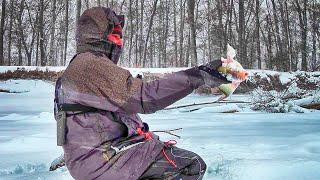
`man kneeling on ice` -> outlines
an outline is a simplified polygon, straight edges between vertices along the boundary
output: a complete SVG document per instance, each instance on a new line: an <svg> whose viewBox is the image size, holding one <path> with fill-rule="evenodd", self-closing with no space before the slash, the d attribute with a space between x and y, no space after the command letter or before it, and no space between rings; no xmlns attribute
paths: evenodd
<svg viewBox="0 0 320 180"><path fill-rule="evenodd" d="M77 47L77 52L62 76L56 83L55 98L55 115L58 125L58 145L63 145L65 163L71 175L78 180L90 180L94 179L109 180L163 179L178 179L195 180L202 179L206 169L206 164L197 154L177 147L171 142L166 143L159 140L158 136L149 131L148 125L142 121L136 113L153 113L168 106L191 93L195 89L202 85L216 87L229 82L217 69L223 64L220 60L211 62L207 64L170 74L163 78L150 82L145 82L138 78L133 78L129 71L116 65L123 48L122 31L124 24L124 17L116 14L112 9L101 7L96 7L86 10L79 18L76 37Z"/></svg>

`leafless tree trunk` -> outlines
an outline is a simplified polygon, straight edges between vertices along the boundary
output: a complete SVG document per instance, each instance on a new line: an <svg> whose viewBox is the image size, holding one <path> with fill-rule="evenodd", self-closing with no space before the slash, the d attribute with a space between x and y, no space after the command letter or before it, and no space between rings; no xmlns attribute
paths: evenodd
<svg viewBox="0 0 320 180"><path fill-rule="evenodd" d="M191 66L196 66L198 61L197 60L197 54L196 37L196 33L195 20L194 16L195 6L195 0L188 0L188 16L190 27L191 38L190 41L191 45L190 43L191 57Z"/></svg>
<svg viewBox="0 0 320 180"><path fill-rule="evenodd" d="M64 46L64 50L63 65L67 64L66 63L67 55L68 39L68 33L69 17L69 1L67 0L65 0L65 37L64 42L65 42Z"/></svg>
<svg viewBox="0 0 320 180"><path fill-rule="evenodd" d="M142 66L145 67L146 60L147 46L151 30L153 23L153 21L155 14L158 0L155 0L153 5L152 12L150 18L148 29L145 42L144 49L143 62Z"/></svg>
<svg viewBox="0 0 320 180"><path fill-rule="evenodd" d="M6 0L2 0L2 10L1 14L0 35L0 65L4 65L4 45L3 47L4 41L4 30L6 11Z"/></svg>
<svg viewBox="0 0 320 180"><path fill-rule="evenodd" d="M293 67L292 66L292 60L293 62L292 55L292 42L290 28L290 24L288 8L288 2L286 1L284 1L284 13L283 17L285 17L283 21L284 27L285 39L286 44L288 61L286 62L287 64L287 70L292 71Z"/></svg>
<svg viewBox="0 0 320 180"><path fill-rule="evenodd" d="M246 54L245 33L246 35L245 26L245 13L244 4L244 0L239 0L239 27L238 38L238 42L239 48L238 46L239 56L239 61L245 66L243 67L247 67Z"/></svg>
<svg viewBox="0 0 320 180"><path fill-rule="evenodd" d="M163 67L167 67L168 64L167 59L168 61L167 56L168 58L167 53L167 49L168 39L169 23L169 10L170 10L169 6L169 2L166 0L165 3L165 18L164 23L165 21L164 26L164 35L163 40L164 38L163 56Z"/></svg>
<svg viewBox="0 0 320 180"><path fill-rule="evenodd" d="M304 0L303 7L303 23L302 40L302 60L301 67L302 65L302 70L306 71L308 70L307 53L307 33L308 29L307 20L307 6L308 0Z"/></svg>
<svg viewBox="0 0 320 180"><path fill-rule="evenodd" d="M43 23L44 17L44 0L40 0L39 3L39 31L40 39L39 37L40 48L40 52L41 66L45 66L47 62L46 61L44 46L44 21Z"/></svg>
<svg viewBox="0 0 320 180"><path fill-rule="evenodd" d="M40 40L39 35L39 31L37 31L37 36L36 34L37 38L36 49L36 66L40 65L39 64L39 38Z"/></svg>
<svg viewBox="0 0 320 180"><path fill-rule="evenodd" d="M21 35L21 43L22 43L25 50L25 52L27 59L27 65L30 66L32 65L32 54L34 45L35 37L35 36L38 31L38 29L36 25L38 24L38 17L37 15L35 20L32 19L31 11L28 4L25 5L25 6L27 10L29 22L27 22L31 25L32 29L31 41L29 45L27 42L28 37L25 37L24 32L24 28L22 27L20 27Z"/></svg>
<svg viewBox="0 0 320 180"><path fill-rule="evenodd" d="M210 0L208 0L207 3L207 30L206 28L207 32L207 50L208 58L209 60L207 61L211 61L212 60L211 41L211 35L210 37L211 31L211 4Z"/></svg>
<svg viewBox="0 0 320 180"><path fill-rule="evenodd" d="M307 0L303 0L303 9L301 8L299 0L295 0L296 6L298 13L300 25L301 37L301 49L302 59L301 66L302 70L306 71L307 69L307 33L307 13L306 15Z"/></svg>
<svg viewBox="0 0 320 180"><path fill-rule="evenodd" d="M11 63L11 52L12 36L12 30L14 18L13 15L14 1L10 1L10 15L9 15L10 17L8 33L8 64L10 67Z"/></svg>
<svg viewBox="0 0 320 180"><path fill-rule="evenodd" d="M138 18L139 16L139 11L138 13L139 5L138 1L136 1L135 4L135 21L136 19L135 24L135 38L134 42L135 46L135 59L136 65L137 63L140 67L142 63L140 62L143 60L139 59L138 54L139 56L138 49L138 43L139 43L138 41L139 37L138 39L139 33L138 34L139 30L139 25L140 19Z"/></svg>
<svg viewBox="0 0 320 180"><path fill-rule="evenodd" d="M77 23L81 14L82 1L81 0L77 0L76 3L77 3L76 16L76 21Z"/></svg>
<svg viewBox="0 0 320 180"><path fill-rule="evenodd" d="M218 38L219 54L222 55L223 53L224 46L223 43L224 36L223 31L223 24L222 19L223 19L222 15L223 17L222 10L222 0L217 0L217 6L218 22L218 27L217 32Z"/></svg>
<svg viewBox="0 0 320 180"><path fill-rule="evenodd" d="M317 60L317 32L319 32L319 21L320 11L316 11L317 7L317 5L316 0L313 0L312 3L312 9L310 9L311 22L312 30L312 49L311 66L311 70L313 71L317 71L320 66ZM319 41L318 44L320 44Z"/></svg>
<svg viewBox="0 0 320 180"><path fill-rule="evenodd" d="M188 43L187 44L186 53L185 62L184 66L187 67L188 67L190 62L189 63L190 52L191 46L190 48L191 44L191 39L190 35L191 37L191 32L189 31L191 31L189 28L188 32L187 37L186 37L188 41L187 40Z"/></svg>
<svg viewBox="0 0 320 180"><path fill-rule="evenodd" d="M180 23L179 36L180 34L179 43L179 53L180 57L179 59L180 67L184 65L183 60L183 50L184 34L184 28L185 20L184 22L185 16L185 6L186 0L180 0Z"/></svg>
<svg viewBox="0 0 320 180"><path fill-rule="evenodd" d="M285 55L283 49L283 43L280 34L279 22L278 17L276 6L276 4L274 0L271 0L273 9L273 13L275 29L276 44L277 50L276 61L277 61L276 63L278 70L284 70L283 66L283 62L285 59Z"/></svg>
<svg viewBox="0 0 320 180"><path fill-rule="evenodd" d="M311 65L311 69L314 71L316 71L319 66L320 68L320 66L317 62L317 45L316 47L317 40L316 38L317 34L316 34L319 30L319 19L320 11L318 12L314 10L311 11L313 12L310 12L312 19L312 52ZM316 9L316 0L313 0L313 6L312 4L313 9Z"/></svg>
<svg viewBox="0 0 320 180"><path fill-rule="evenodd" d="M21 0L19 7L19 13L17 17L18 25L18 29L17 27L16 32L18 36L18 64L20 67L23 63L22 50L22 42L24 37L23 34L22 23L22 19L24 8L24 2L25 4L24 0Z"/></svg>
<svg viewBox="0 0 320 180"><path fill-rule="evenodd" d="M271 18L269 14L267 16L267 22L266 27L268 32L267 37L267 42L266 40L267 44L267 60L268 58L267 68L272 70L273 68L273 63L272 46L272 42L273 44L272 37L272 31L270 27L272 26L271 22Z"/></svg>
<svg viewBox="0 0 320 180"><path fill-rule="evenodd" d="M140 5L140 22L141 20L139 28L140 29L139 38L139 59L142 59L143 57L143 51L144 53L143 49L144 45L143 40L144 33L143 35L144 17L144 0L141 0Z"/></svg>
<svg viewBox="0 0 320 180"><path fill-rule="evenodd" d="M176 17L177 15L177 9L176 0L173 0L173 9L174 7L173 11L174 15L173 19L174 23L174 66L177 67L178 65L178 51L177 36L177 24L176 20L177 21Z"/></svg>
<svg viewBox="0 0 320 180"><path fill-rule="evenodd" d="M232 24L232 18L233 20L232 15L234 7L234 3L233 0L230 0L229 15L229 23L228 32L229 30L228 34L229 42L231 45L233 41Z"/></svg>
<svg viewBox="0 0 320 180"><path fill-rule="evenodd" d="M128 60L131 61L132 61L131 58L132 60L131 56L132 52L132 48L133 34L133 17L132 4L132 0L129 0L129 24L130 28L129 39L129 49ZM137 65L136 63L135 65Z"/></svg>
<svg viewBox="0 0 320 180"><path fill-rule="evenodd" d="M55 39L55 30L56 26L55 28L56 16L56 0L53 0L52 2L51 13L52 19L51 23L50 40L50 58L49 58L53 65L57 65L57 61L55 57L54 59L54 56L56 49L54 45Z"/></svg>
<svg viewBox="0 0 320 180"><path fill-rule="evenodd" d="M260 8L260 2L259 0L255 0L256 2L255 12L256 22L256 42L257 54L258 68L261 69L262 67L261 58L260 41L260 20L259 16Z"/></svg>

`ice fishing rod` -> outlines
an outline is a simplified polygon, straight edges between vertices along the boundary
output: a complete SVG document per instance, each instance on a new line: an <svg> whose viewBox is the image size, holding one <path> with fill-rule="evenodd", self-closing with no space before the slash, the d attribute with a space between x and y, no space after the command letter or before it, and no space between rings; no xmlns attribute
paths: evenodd
<svg viewBox="0 0 320 180"><path fill-rule="evenodd" d="M173 133L173 132L178 131L184 129L182 128L175 128L177 129L163 130L156 130L151 132L158 133L165 133L176 137L180 139L182 137Z"/></svg>
<svg viewBox="0 0 320 180"><path fill-rule="evenodd" d="M209 102L197 103L183 105L171 107L165 108L162 110L170 110L182 108L195 106L202 105L214 104L219 103L249 103L251 102L241 101L232 101L224 100L220 100L220 97L218 100Z"/></svg>

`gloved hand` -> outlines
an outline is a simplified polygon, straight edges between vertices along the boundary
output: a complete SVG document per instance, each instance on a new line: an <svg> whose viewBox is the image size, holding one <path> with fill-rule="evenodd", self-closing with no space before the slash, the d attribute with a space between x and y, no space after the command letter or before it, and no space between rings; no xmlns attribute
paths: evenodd
<svg viewBox="0 0 320 180"><path fill-rule="evenodd" d="M232 82L228 81L225 75L222 75L218 70L222 65L222 61L220 60L215 60L203 65L185 70L184 72L189 76L190 83L193 85L194 89L195 89L202 85L205 85L211 88L214 88L219 86L223 84L227 84Z"/></svg>
<svg viewBox="0 0 320 180"><path fill-rule="evenodd" d="M222 67L222 61L220 60L216 60L200 66L198 68L200 71L200 73L205 84L206 85L212 88L219 86L222 84L231 83L231 81L230 81L217 70Z"/></svg>
<svg viewBox="0 0 320 180"><path fill-rule="evenodd" d="M248 72L244 70L240 63L234 60L235 55L236 53L234 49L228 44L227 59L221 58L221 60L216 60L200 66L189 69L184 71L189 77L191 84L196 88L204 84L212 88L218 87L219 90L224 94L224 98L230 96L240 84L244 80L248 79Z"/></svg>

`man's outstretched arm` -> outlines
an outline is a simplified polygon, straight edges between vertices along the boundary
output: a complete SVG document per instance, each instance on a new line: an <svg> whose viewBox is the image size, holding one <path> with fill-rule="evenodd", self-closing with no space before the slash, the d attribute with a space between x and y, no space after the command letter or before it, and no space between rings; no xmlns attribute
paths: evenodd
<svg viewBox="0 0 320 180"><path fill-rule="evenodd" d="M222 64L218 62L215 65L211 64L204 66L196 67L181 71L169 74L162 78L149 82L145 82L138 78L133 78L129 71L118 66L106 58L102 57L97 57L91 54L85 53L76 58L69 66L63 75L64 83L70 90L69 98L72 102L109 111L118 112L122 112L130 114L141 113L151 113L164 108L181 99L189 94L195 89L202 85L206 84L211 87L216 87L226 82L226 80L214 76L210 70L214 70Z"/></svg>

